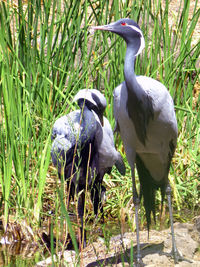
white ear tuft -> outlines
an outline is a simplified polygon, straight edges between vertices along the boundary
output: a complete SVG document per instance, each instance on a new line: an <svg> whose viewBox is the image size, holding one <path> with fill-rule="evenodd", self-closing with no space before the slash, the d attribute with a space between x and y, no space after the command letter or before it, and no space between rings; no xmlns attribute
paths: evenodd
<svg viewBox="0 0 200 267"><path fill-rule="evenodd" d="M138 32L140 35L140 40L141 42L140 47L136 55L135 56L139 55L141 53L145 46L145 42L143 34L141 30L135 26L131 25L127 25L127 27L129 27L133 29L133 30Z"/></svg>

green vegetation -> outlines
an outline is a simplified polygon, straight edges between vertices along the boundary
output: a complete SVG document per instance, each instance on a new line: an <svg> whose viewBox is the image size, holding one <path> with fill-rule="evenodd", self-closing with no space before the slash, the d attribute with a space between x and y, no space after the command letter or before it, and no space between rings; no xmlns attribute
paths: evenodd
<svg viewBox="0 0 200 267"><path fill-rule="evenodd" d="M40 1L42 0L14 1L5 0L0 2L0 187L1 191L0 196L1 214L6 224L9 220L8 215L12 215L17 219L25 220L33 229L37 229L47 215L48 210L55 210L55 224L65 225L64 220L59 220L60 214L68 218L64 203L66 196L64 192L64 187L56 177L56 170L52 166L50 155L51 143L51 129L54 122L57 118L75 108L71 104L72 97L81 88L97 88L105 94L108 104L106 114L114 129L112 90L123 81L123 65L125 53L125 44L119 37L104 33L91 33L89 27L93 25L102 25L123 17L130 17L138 22L144 34L146 45L145 49L136 62L136 73L153 77L165 84L174 99L179 130L178 146L174 157L170 175L174 196L174 207L177 219L186 220L180 211L190 209L190 217L200 205L200 169L200 112L199 108L200 98L199 63L200 43L194 36L200 14L197 0L193 1L183 0L177 10L177 14L170 9L168 0L163 4L161 0L144 1L140 0L130 1L121 1L117 0L107 1L86 0L81 2L70 0L60 1L54 0ZM106 176L107 200L105 207L106 214L115 218L120 217L122 226L126 220L133 230L133 211L130 171L127 163L126 177L120 177L119 173L114 169L111 176ZM123 153L123 147L120 137L116 136L116 145ZM57 239L59 230L66 227L57 227ZM158 195L158 205L161 197ZM56 182L52 187L52 180Z"/></svg>

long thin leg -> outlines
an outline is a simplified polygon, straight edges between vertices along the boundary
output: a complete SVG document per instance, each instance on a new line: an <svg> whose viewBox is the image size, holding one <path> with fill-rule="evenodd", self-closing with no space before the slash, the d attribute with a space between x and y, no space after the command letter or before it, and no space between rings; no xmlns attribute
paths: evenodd
<svg viewBox="0 0 200 267"><path fill-rule="evenodd" d="M186 259L183 257L182 257L177 248L175 238L173 222L172 204L171 201L171 188L169 184L168 184L166 189L166 193L168 202L169 210L169 214L171 227L172 243L172 249L171 253L168 254L174 258L174 260L175 264L179 262L180 261L186 261L191 262L190 260Z"/></svg>
<svg viewBox="0 0 200 267"><path fill-rule="evenodd" d="M83 222L84 210L85 197L85 193L83 192L82 191L78 198L78 214L81 221L81 229L80 227L81 235L81 249L82 247L85 248L86 246L86 234L84 228Z"/></svg>
<svg viewBox="0 0 200 267"><path fill-rule="evenodd" d="M133 198L133 202L135 207L135 211L136 229L137 247L137 251L136 266L139 267L143 267L144 265L142 258L140 246L139 233L139 214L138 216L139 211L140 201L137 191L135 181L135 173L133 168L132 173L132 182Z"/></svg>

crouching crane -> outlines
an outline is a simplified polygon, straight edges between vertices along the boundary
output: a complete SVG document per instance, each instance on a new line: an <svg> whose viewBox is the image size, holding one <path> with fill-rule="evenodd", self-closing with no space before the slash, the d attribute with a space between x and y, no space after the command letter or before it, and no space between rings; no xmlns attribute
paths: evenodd
<svg viewBox="0 0 200 267"><path fill-rule="evenodd" d="M98 112L93 112L96 120L96 127L94 139L95 152L95 156L97 157L96 161L96 166L94 178L93 185L91 189L91 197L93 202L95 215L97 215L99 207L101 207L101 212L103 215L103 210L101 201L105 192L105 188L106 187L102 186L103 178L106 173L110 174L113 166L115 165L119 172L123 175L125 175L125 166L122 158L120 153L115 149L113 132L110 124L107 118L104 115L102 122L100 116L98 116ZM96 96L99 95L99 100L101 97L101 102L103 102L103 95L98 91L94 89L83 89L78 92L74 98L74 101L86 100L91 101L91 92L97 104L97 109L100 109L103 115L106 105L101 104Z"/></svg>
<svg viewBox="0 0 200 267"><path fill-rule="evenodd" d="M138 214L140 199L136 190L135 177L135 163L138 172L140 184L140 193L144 200L144 205L146 213L147 224L148 232L151 222L151 215L152 213L155 221L155 192L160 187L163 200L166 193L168 201L171 226L172 242L172 250L171 254L174 258L175 263L184 259L177 250L174 233L173 222L171 199L171 190L168 178L171 160L173 156L176 146L178 133L173 101L168 91L164 85L157 81L149 77L141 76L136 76L134 69L134 65L136 57L144 49L144 38L141 30L135 21L128 19L121 19L116 22L106 25L93 27L94 30L100 30L112 32L119 35L125 40L127 47L124 65L124 73L125 81L115 88L114 93L114 113L116 124L121 136L132 174L133 200L135 208L137 243L137 253L136 266L143 266L140 246L139 233L139 221Z"/></svg>
<svg viewBox="0 0 200 267"><path fill-rule="evenodd" d="M63 174L68 186L69 194L69 199L74 197L75 193L79 194L78 203L78 212L81 222L81 238L84 247L86 244L86 236L82 237L83 231L83 220L85 201L85 195L86 183L91 193L91 197L93 204L95 216L97 215L99 206L101 207L101 211L103 214L103 209L101 203L102 198L101 196L105 189L102 185L103 177L115 163L121 173L125 173L125 167L120 154L116 150L114 146L114 142L111 137L110 143L107 138L108 134L112 135L112 130L109 123L105 117L103 117L103 113L106 107L106 99L97 89L83 89L76 94L74 98L80 108L80 110L73 111L57 120L54 124L52 132L52 138L53 142L51 152L53 164L57 167L59 178ZM106 155L110 159L109 162L105 160ZM102 125L105 121L105 126Z"/></svg>

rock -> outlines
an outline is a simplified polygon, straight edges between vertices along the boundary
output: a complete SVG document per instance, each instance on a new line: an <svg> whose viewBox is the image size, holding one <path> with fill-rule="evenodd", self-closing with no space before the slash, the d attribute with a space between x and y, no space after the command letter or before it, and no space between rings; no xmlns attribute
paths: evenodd
<svg viewBox="0 0 200 267"><path fill-rule="evenodd" d="M193 236L196 241L200 243L200 216L199 216L195 218L193 232Z"/></svg>
<svg viewBox="0 0 200 267"><path fill-rule="evenodd" d="M191 224L175 223L174 226L175 232L175 236L177 247L180 253L185 257L191 259L193 258L195 252L198 247L198 243L191 237L191 233L190 228L191 230L192 226ZM167 238L164 243L166 245L164 245L167 252L170 252L171 250L172 243L171 238L171 231L172 230L168 229L168 234Z"/></svg>
<svg viewBox="0 0 200 267"><path fill-rule="evenodd" d="M151 267L155 266L164 267L169 267L174 265L171 263L166 255L152 254L148 254L150 255L145 256L143 260L143 261L146 265L147 266Z"/></svg>
<svg viewBox="0 0 200 267"><path fill-rule="evenodd" d="M76 261L75 252L73 251L64 251L64 253L59 253L56 258L55 254L54 257L54 261L55 263L63 261L64 263L65 264L61 266L76 266ZM37 267L41 267L52 266L52 257L48 257L48 258L42 261L38 262L35 266Z"/></svg>
<svg viewBox="0 0 200 267"><path fill-rule="evenodd" d="M170 267L174 266L179 267L186 267L190 266L195 267L200 267L200 254L198 251L200 244L193 238L195 230L199 234L195 225L184 223L175 223L174 226L177 245L179 252L187 259L191 261L191 263L185 261L175 264L171 257L166 256L166 253L171 251L171 229L160 231L151 230L149 241L147 238L147 231L140 231L141 251L144 264L148 267ZM130 266L131 250L133 250L133 257L135 257L136 251L136 233L125 233L125 234L112 237L109 242L95 242L87 246L80 254L81 263L80 266L94 267L95 266L115 266L119 267L124 266ZM75 266L73 262L76 262L75 253L67 253L63 255L67 263L66 265L64 260L62 266ZM46 265L44 260L41 265L39 262L37 266L47 266L51 264L48 258L48 263Z"/></svg>
<svg viewBox="0 0 200 267"><path fill-rule="evenodd" d="M199 216L195 218L195 226L200 235L200 216Z"/></svg>

